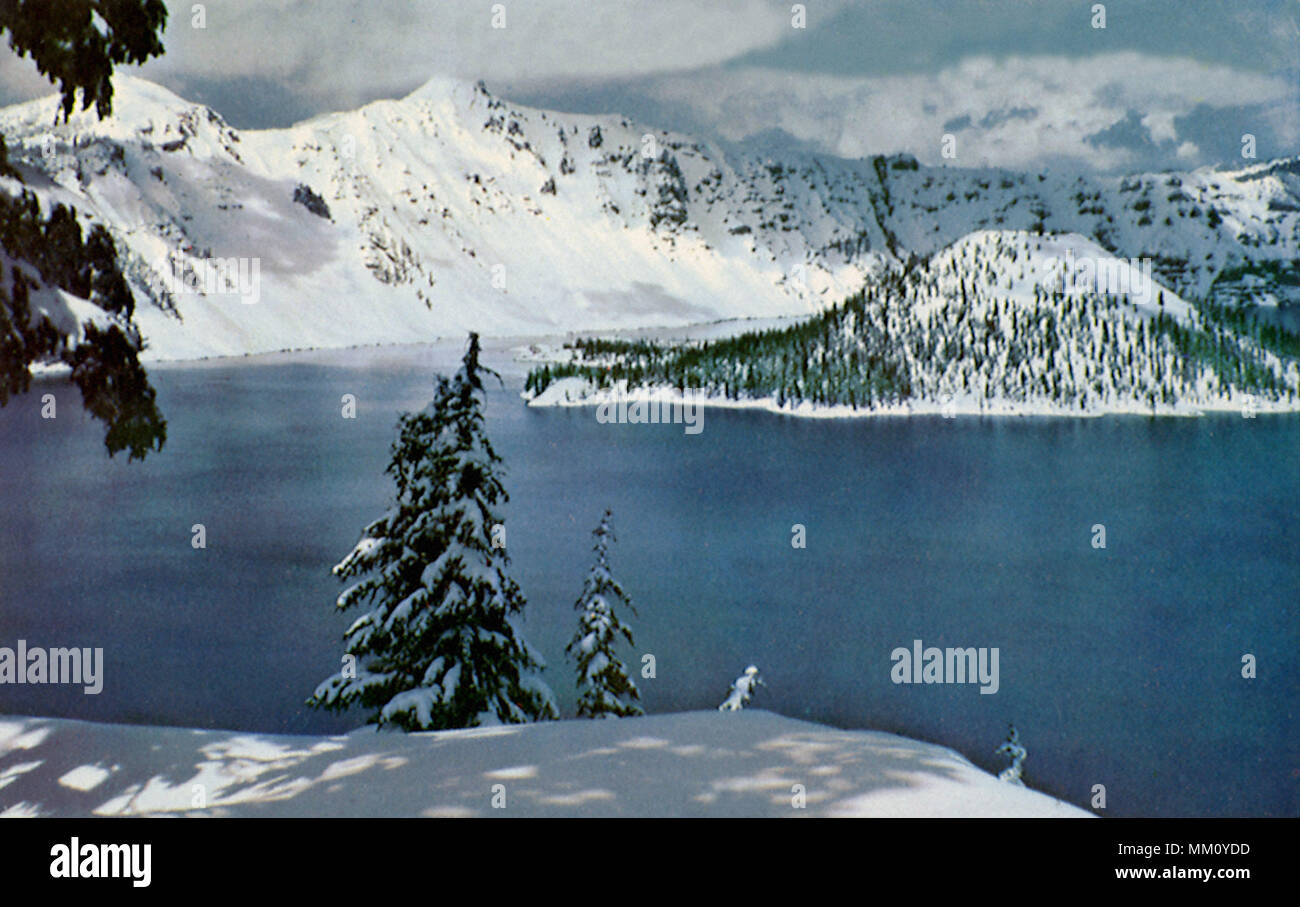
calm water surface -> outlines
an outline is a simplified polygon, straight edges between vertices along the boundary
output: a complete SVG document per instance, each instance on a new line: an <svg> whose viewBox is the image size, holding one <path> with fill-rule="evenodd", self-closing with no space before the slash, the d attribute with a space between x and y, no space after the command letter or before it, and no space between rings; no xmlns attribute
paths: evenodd
<svg viewBox="0 0 1300 907"><path fill-rule="evenodd" d="M530 601L525 632L551 663L546 675L570 715L573 671L562 659L590 549L590 531L605 506L615 511L614 567L638 606L636 654L655 654L658 678L639 682L649 711L714 708L746 664L758 663L768 684L756 705L795 717L897 732L950 745L991 771L1006 765L992 753L1013 720L1029 750L1029 784L1085 806L1093 784L1106 784L1108 815L1300 815L1300 620L1300 417L803 420L754 412L708 410L701 435L684 435L681 426L599 425L592 409L530 411L517 399L523 371L500 348L488 358L507 378L489 397L488 430L508 469L507 523L514 574ZM0 410L0 644L103 646L107 679L99 697L67 687L0 686L0 712L278 732L332 732L356 727L360 718L308 711L302 701L337 666L347 617L331 610L340 586L328 571L390 500L385 468L397 412L426 403L435 370L454 368L461 347L453 345L291 356L152 369L171 437L163 453L133 464L103 455L101 430L80 413L74 391L56 381ZM893 685L889 652L920 638L926 645L1000 648L1000 691L982 696L975 685ZM41 420L39 394L57 393L59 418ZM357 419L340 417L340 396L357 395ZM192 524L205 524L208 549L190 547ZM1242 654L1258 659L1258 678L1240 678ZM807 549L790 546L794 523L807 527ZM1107 549L1093 549L1091 526L1106 525Z"/></svg>

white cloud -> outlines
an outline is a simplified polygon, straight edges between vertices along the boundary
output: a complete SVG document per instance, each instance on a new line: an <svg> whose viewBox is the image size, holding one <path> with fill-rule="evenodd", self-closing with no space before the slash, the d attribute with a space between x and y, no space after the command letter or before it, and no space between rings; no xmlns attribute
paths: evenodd
<svg viewBox="0 0 1300 907"><path fill-rule="evenodd" d="M958 138L958 164L1021 167L1046 160L1075 159L1101 169L1124 167L1135 161L1138 152L1121 146L1096 146L1087 139L1123 119L1130 110L1139 111L1154 143L1187 142L1193 137L1176 135L1175 120L1203 104L1213 108L1241 108L1259 105L1268 110L1266 125L1293 154L1300 145L1300 116L1296 112L1299 88L1284 77L1257 74L1175 58L1159 58L1128 52L1077 59L1054 57L970 58L938 72L876 77L841 77L736 67L660 77L647 81L640 92L654 109L679 112L696 126L711 128L722 137L735 142L776 127L827 152L849 157L905 151L928 163L941 163L941 135L952 131Z"/></svg>
<svg viewBox="0 0 1300 907"><path fill-rule="evenodd" d="M713 66L772 45L793 33L790 5L783 0L730 0L720 4L693 0L364 0L223 0L197 5L188 0L168 0L169 15L164 38L165 55L131 71L187 96L194 85L243 79L250 90L260 81L276 83L277 94L296 100L295 108L311 110L349 109L379 97L401 97L435 76L485 80L492 86L635 78ZM51 94L53 89L30 62L0 46L0 105ZM817 0L816 22L832 17L849 0ZM504 28L494 27L503 11Z"/></svg>
<svg viewBox="0 0 1300 907"><path fill-rule="evenodd" d="M506 28L493 29L494 0L366 0L226 0L205 4L206 28L193 28L190 0L171 0L165 57L144 66L139 74L245 121L259 85L281 89L265 97L271 118L352 107L374 98L401 96L433 77L483 78L498 92L545 106L548 100L627 115L737 141L777 128L826 152L852 157L906 151L929 163L941 163L940 142L945 131L957 135L959 164L1020 167L1071 159L1103 170L1150 164L1144 153L1192 163L1240 140L1205 113L1179 123L1200 106L1239 112L1223 121L1269 138L1270 154L1300 151L1300 87L1293 78L1134 52L1079 57L969 57L937 71L877 76L843 76L734 65L746 53L773 46L792 35L790 4L784 0L597 0L503 0ZM0 49L0 104L52 92L30 64ZM1134 110L1140 119L1139 142L1090 143L1089 138L1127 119ZM810 32L846 6L845 0L810 2ZM250 81L230 87L220 83L241 77Z"/></svg>
<svg viewBox="0 0 1300 907"><path fill-rule="evenodd" d="M1169 109L1164 109L1157 112L1151 113L1144 117L1142 122L1149 132L1153 140L1159 142L1174 141L1178 137L1175 123L1177 112Z"/></svg>
<svg viewBox="0 0 1300 907"><path fill-rule="evenodd" d="M346 109L374 98L402 96L437 75L486 80L491 84L631 78L718 65L751 51L771 46L792 33L791 4L782 0L729 0L724 4L682 0L478 0L228 0L195 5L188 0L170 0L164 56L141 67L138 74L181 92L194 81L273 80L311 109ZM0 104L50 94L52 89L31 63L0 47ZM817 21L831 17L847 0L820 0L815 5ZM194 7L203 7L200 29ZM494 26L503 10L505 28Z"/></svg>
<svg viewBox="0 0 1300 907"><path fill-rule="evenodd" d="M0 41L0 81L0 103L10 103L21 100L26 100L50 94L54 91L52 84L39 74L29 58L20 58L8 49L7 41Z"/></svg>
<svg viewBox="0 0 1300 907"><path fill-rule="evenodd" d="M185 78L263 77L284 81L291 90L326 106L351 107L366 97L402 95L435 75L501 81L567 78L622 78L714 65L776 42L791 32L790 4L773 0L734 0L725 4L700 3L696 0L504 0L500 2L411 2L407 0L368 0L362 5L346 0L241 0L206 4L206 29L193 29L189 1L170 0L171 15L166 36L167 55L143 68L143 76L165 82L170 75ZM493 28L496 13L503 12L505 28Z"/></svg>

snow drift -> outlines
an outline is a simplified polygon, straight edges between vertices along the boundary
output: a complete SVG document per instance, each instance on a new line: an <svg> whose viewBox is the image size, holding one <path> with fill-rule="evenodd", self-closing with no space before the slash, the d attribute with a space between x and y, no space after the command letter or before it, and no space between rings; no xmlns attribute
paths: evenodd
<svg viewBox="0 0 1300 907"><path fill-rule="evenodd" d="M1030 789L998 781L950 749L876 731L844 731L751 709L740 713L695 712L601 721L575 720L415 734L361 732L333 737L286 736L105 724L46 718L0 717L0 816L410 816L451 817L666 816L1085 817L1085 811ZM801 789L807 805L794 805Z"/></svg>

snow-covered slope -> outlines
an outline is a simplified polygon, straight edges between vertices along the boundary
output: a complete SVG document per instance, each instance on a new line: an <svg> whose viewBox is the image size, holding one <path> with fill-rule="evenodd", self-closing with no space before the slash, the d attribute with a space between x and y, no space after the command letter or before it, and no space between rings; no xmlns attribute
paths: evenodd
<svg viewBox="0 0 1300 907"><path fill-rule="evenodd" d="M731 154L688 137L651 131L620 117L570 115L519 107L493 96L481 85L435 79L406 98L316 118L288 129L240 132L211 110L137 78L118 75L113 118L102 122L85 112L55 126L55 98L0 110L0 128L28 185L50 200L63 200L111 229L139 292L153 298L137 315L155 357L176 358L294 348L427 340L472 330L499 335L687 324L722 318L805 314L844 299L885 263L933 253L980 229L1080 233L1121 258L1152 258L1157 278L1174 290L1275 302L1300 296L1300 157L1228 171L1136 175L1121 180L921 166L905 156L854 161L806 155ZM246 287L225 293L223 265L246 263Z"/></svg>
<svg viewBox="0 0 1300 907"><path fill-rule="evenodd" d="M176 357L431 339L475 329L488 334L541 334L569 329L681 324L734 316L787 314L813 307L787 286L784 263L723 231L724 249L693 229L675 229L681 210L673 196L681 179L704 179L711 165L700 150L666 143L657 157L642 155L641 132L628 123L509 109L476 86L433 82L404 100L380 102L350 113L322 117L287 130L238 133L212 112L138 79L118 76L114 118L102 123L84 114L53 128L54 101L35 102L0 112L0 125L30 186L108 224L128 258L126 269L159 304L141 307L138 319L157 356ZM261 285L251 305L240 294L185 292L167 272L202 275L205 261L257 258ZM826 288L836 298L861 283L863 268L845 264ZM299 185L322 198L324 217L293 201Z"/></svg>
<svg viewBox="0 0 1300 907"><path fill-rule="evenodd" d="M938 817L972 816L1085 817L1087 812L1030 789L997 780L949 749L881 732L837 730L760 711L696 712L602 721L578 720L409 735L362 733L333 737L277 736L91 723L58 719L0 717L0 816L121 816L170 814L234 816L883 816ZM794 806L800 784L806 806Z"/></svg>
<svg viewBox="0 0 1300 907"><path fill-rule="evenodd" d="M580 338L549 354L536 351L523 395L534 406L622 407L629 421L645 421L653 410L689 404L755 408L812 416L904 415L918 413L1093 415L1119 412L1192 416L1214 409L1243 413L1300 411L1300 352L1294 336L1247 321L1237 311L1190 304L1155 278L1151 263L1113 258L1094 242L1077 234L1041 235L1019 231L980 230L931 255L878 276L860 293L818 315L791 326L737 333L723 339L662 342Z"/></svg>
<svg viewBox="0 0 1300 907"><path fill-rule="evenodd" d="M629 421L656 421L648 412L686 405L709 405L768 409L808 416L866 416L929 413L985 415L1099 415L1116 412L1195 416L1215 408L1244 414L1300 410L1300 361L1293 336L1239 323L1215 307L1194 308L1133 261L1105 260L1104 249L1076 234L1042 236L1015 231L976 231L934 255L883 275L858 295L800 324L735 334L728 338L662 344L643 340L577 339L529 372L523 392L530 405L603 405L605 418L620 407Z"/></svg>

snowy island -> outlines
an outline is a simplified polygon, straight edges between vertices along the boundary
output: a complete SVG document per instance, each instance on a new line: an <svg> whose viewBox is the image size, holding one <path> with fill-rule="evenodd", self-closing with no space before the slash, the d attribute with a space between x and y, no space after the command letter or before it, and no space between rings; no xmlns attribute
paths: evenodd
<svg viewBox="0 0 1300 907"><path fill-rule="evenodd" d="M698 433L698 407L758 408L793 415L830 417L925 414L1098 416L1113 413L1196 416L1208 411L1293 412L1300 408L1300 336L1253 313L1192 297L1190 302L1150 278L1150 262L1122 261L1080 235L1046 237L1023 231L979 231L928 258L880 274L854 295L814 316L787 325L686 342L588 336L567 342L561 350L533 353L523 395L531 406L617 406L629 409L618 421L655 423L654 410L686 409L681 421Z"/></svg>

